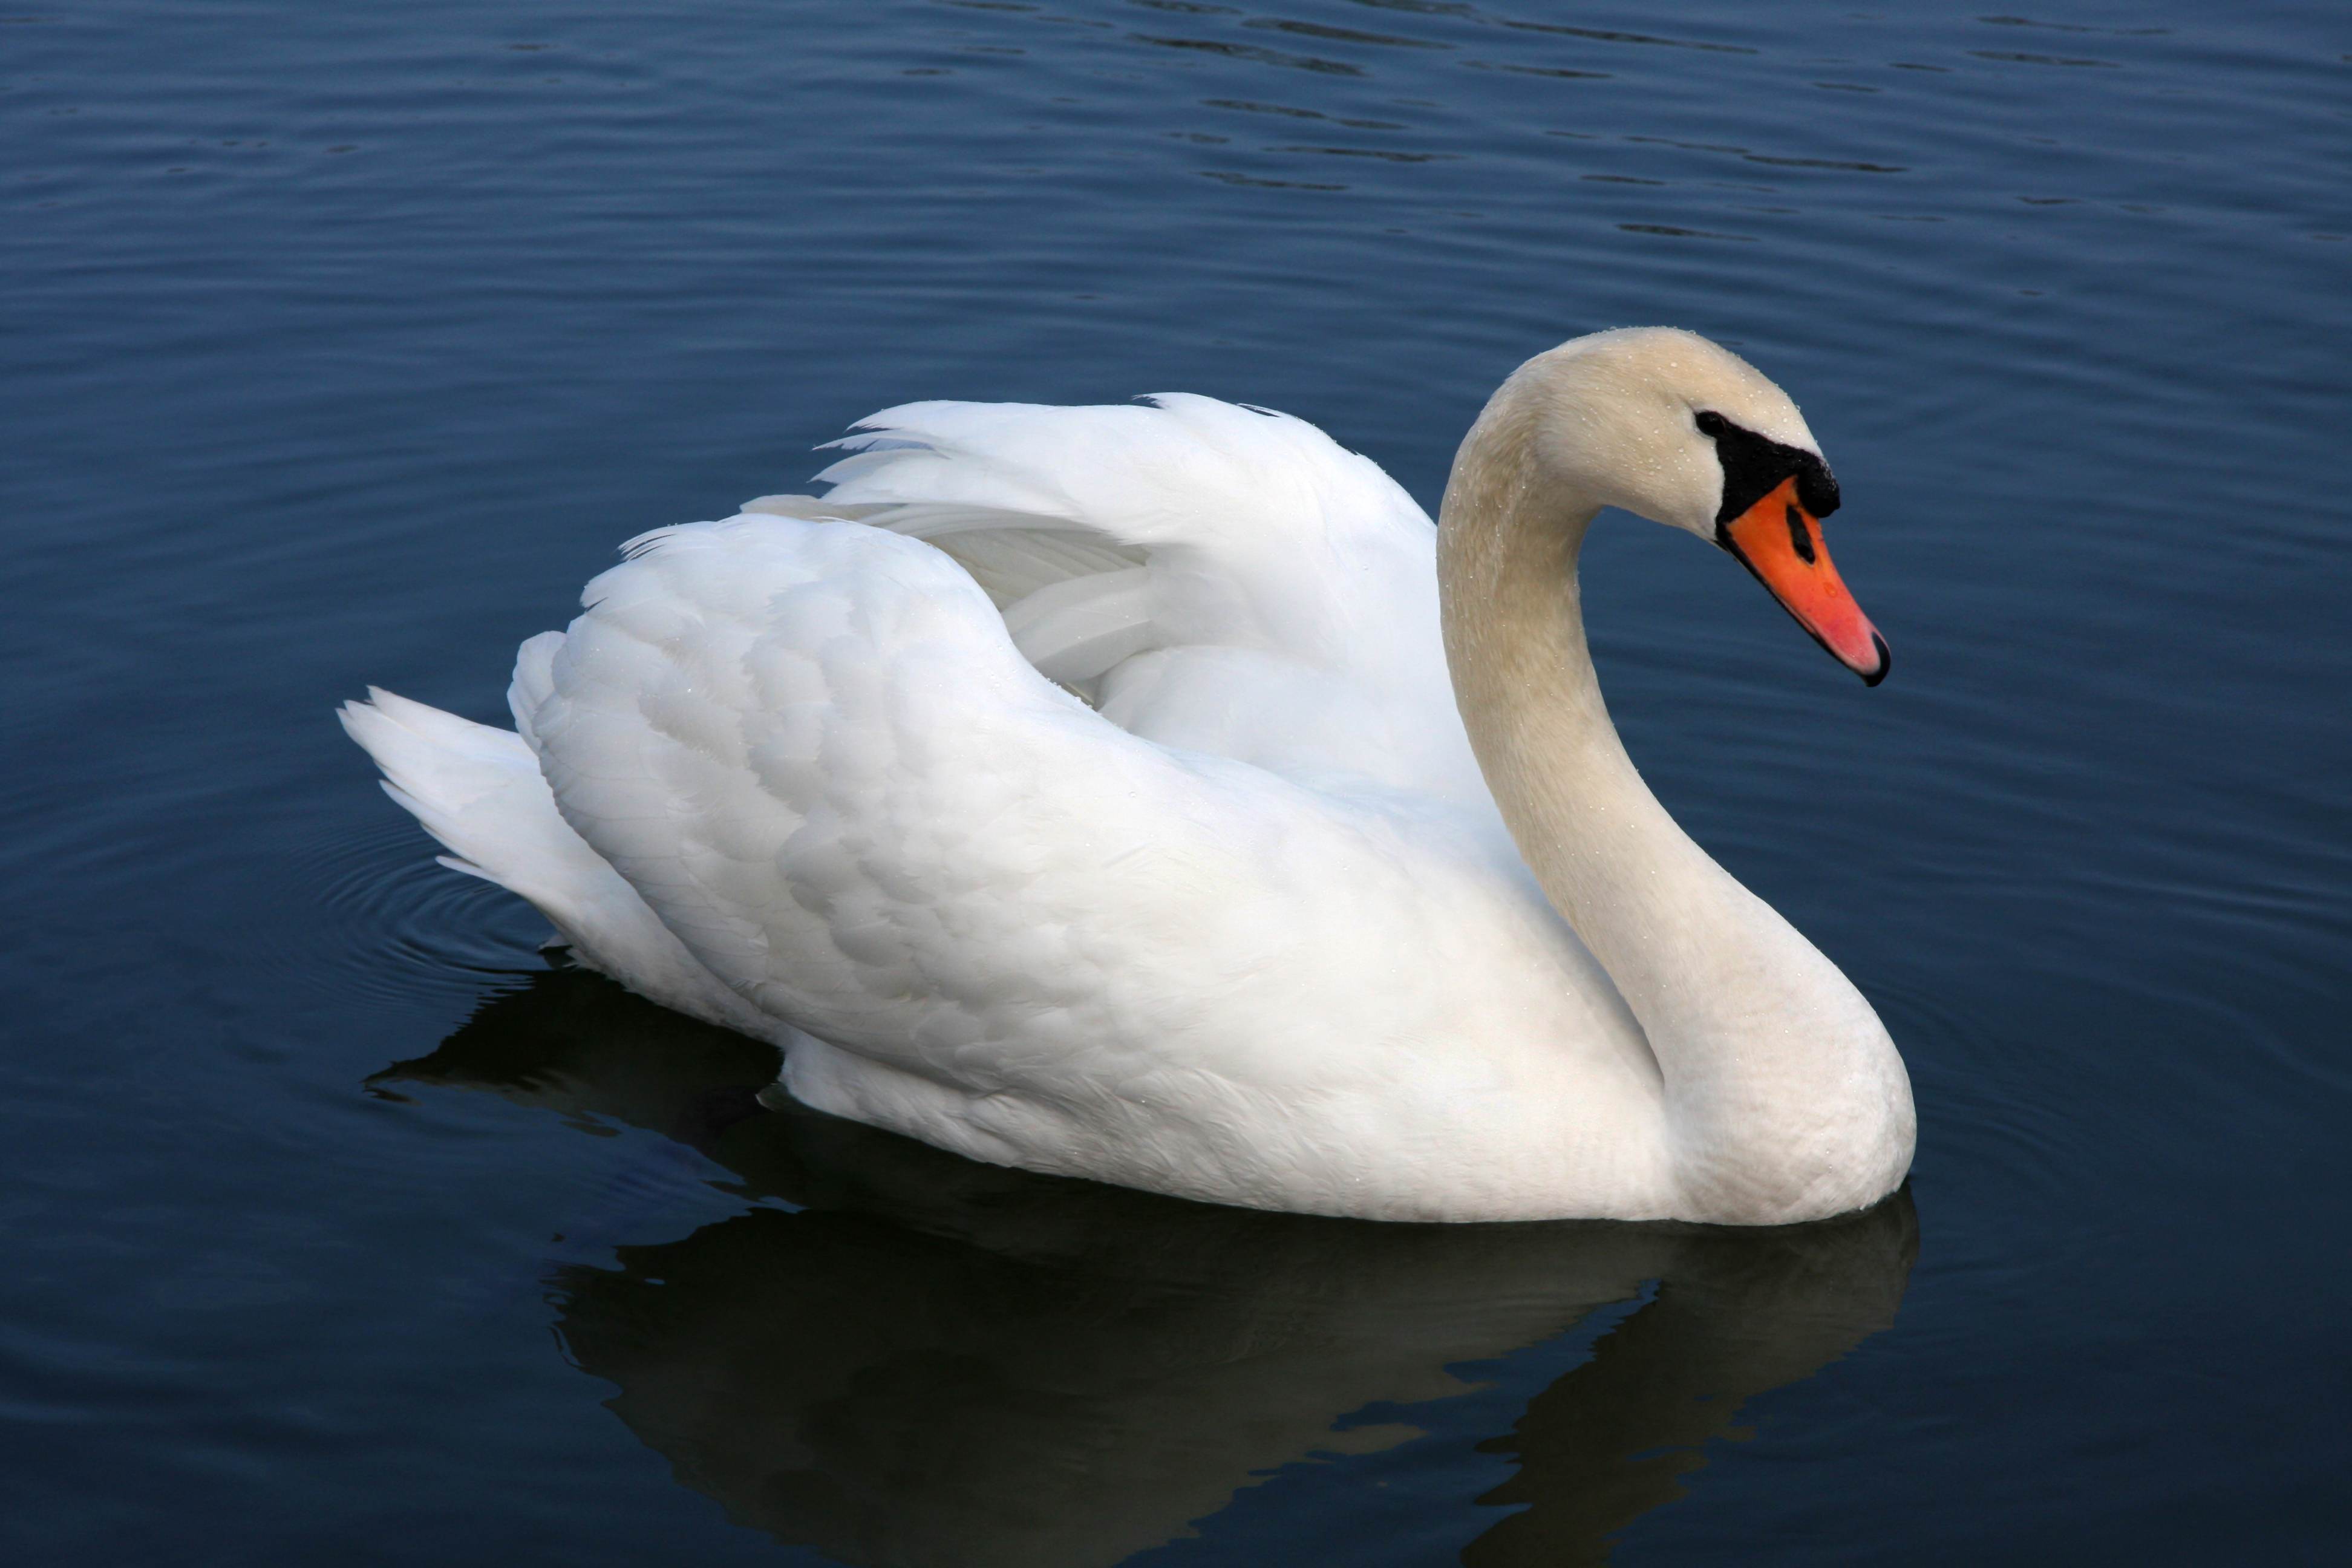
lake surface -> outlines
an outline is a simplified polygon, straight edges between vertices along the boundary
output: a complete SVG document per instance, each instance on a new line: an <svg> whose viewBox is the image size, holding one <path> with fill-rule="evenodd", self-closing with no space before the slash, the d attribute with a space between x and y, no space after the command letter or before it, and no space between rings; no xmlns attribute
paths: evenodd
<svg viewBox="0 0 2352 1568"><path fill-rule="evenodd" d="M2343 463L2352 239L2352 22L2342 6L2063 4L2016 16L1926 6L1425 3L202 5L81 0L0 20L0 524L11 544L0 647L5 1161L0 1552L12 1563L1109 1564L2336 1562L2347 1549L2352 1151L2352 582ZM1633 755L1679 818L1863 986L1907 1054L1923 1122L1911 1186L1871 1215L1784 1234L1619 1226L1393 1228L1227 1212L975 1166L818 1116L754 1111L772 1051L666 1015L541 953L534 913L442 868L329 716L368 682L492 720L520 638L560 623L621 539L803 482L815 445L874 407L931 395L1083 402L1181 388L1282 407L1319 423L1433 505L1455 441L1495 383L1525 355L1595 327L1682 323L1732 343L1798 397L1844 483L1836 558L1897 656L1872 692L1828 662L1733 564L1663 529L1604 519L1584 573L1601 674Z"/></svg>

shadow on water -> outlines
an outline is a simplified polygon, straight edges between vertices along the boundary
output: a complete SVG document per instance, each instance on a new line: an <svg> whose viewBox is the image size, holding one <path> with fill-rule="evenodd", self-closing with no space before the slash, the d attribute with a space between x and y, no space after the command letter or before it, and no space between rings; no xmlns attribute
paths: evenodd
<svg viewBox="0 0 2352 1568"><path fill-rule="evenodd" d="M1281 1466L1372 1454L1424 1437L1412 1416L1489 1387L1459 1373L1564 1335L1612 1306L1625 1315L1478 1449L1516 1468L1479 1502L1507 1509L1463 1554L1471 1565L1601 1562L1625 1526L1675 1497L1750 1397L1808 1377L1893 1322L1918 1244L1908 1192L1854 1219L1765 1233L1634 1225L1389 1226L1220 1208L982 1165L801 1108L764 1110L752 1096L775 1070L771 1048L652 1007L594 975L559 970L488 1001L435 1052L378 1078L484 1089L579 1119L608 1119L656 1131L727 1167L753 1207L667 1245L617 1246L618 1268L558 1261L548 1275L561 1337L582 1370L619 1385L609 1407L689 1486L719 1500L735 1521L857 1565L1104 1565L1182 1536Z"/></svg>

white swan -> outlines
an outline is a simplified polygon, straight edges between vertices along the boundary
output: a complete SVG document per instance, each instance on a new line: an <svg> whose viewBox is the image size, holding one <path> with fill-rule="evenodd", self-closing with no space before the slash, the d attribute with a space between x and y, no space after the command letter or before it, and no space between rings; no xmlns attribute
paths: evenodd
<svg viewBox="0 0 2352 1568"><path fill-rule="evenodd" d="M1529 360L1496 392L1458 451L1437 529L1379 468L1297 419L1185 395L1123 408L915 403L863 421L825 498L768 497L729 520L649 532L587 588L580 618L522 645L509 697L519 734L479 726L379 690L342 713L394 795L470 870L530 899L587 963L657 1001L782 1044L786 1088L808 1104L982 1159L1231 1204L1391 1219L1671 1218L1762 1225L1867 1206L1901 1183L1914 1150L1915 1115L1902 1060L1872 1009L1833 964L1694 845L1643 784L1606 715L1580 626L1577 553L1595 512L1612 504L1723 543L1840 659L1874 684L1886 650L1835 576L1817 527L1837 490L1795 405L1745 362L1693 333L1646 328L1593 334Z"/></svg>

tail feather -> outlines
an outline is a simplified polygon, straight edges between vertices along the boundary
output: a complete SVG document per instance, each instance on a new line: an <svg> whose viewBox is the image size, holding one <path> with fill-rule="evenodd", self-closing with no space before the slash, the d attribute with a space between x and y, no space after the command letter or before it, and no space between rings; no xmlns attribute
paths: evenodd
<svg viewBox="0 0 2352 1568"><path fill-rule="evenodd" d="M345 703L338 714L348 734L372 756L384 773L383 787L448 851L440 863L503 886L534 904L588 965L667 1005L715 1023L766 1037L775 1025L713 976L656 918L633 888L563 820L526 735L477 723L373 687L366 700ZM525 712L533 685L545 682L559 633L525 643L516 677L517 707Z"/></svg>

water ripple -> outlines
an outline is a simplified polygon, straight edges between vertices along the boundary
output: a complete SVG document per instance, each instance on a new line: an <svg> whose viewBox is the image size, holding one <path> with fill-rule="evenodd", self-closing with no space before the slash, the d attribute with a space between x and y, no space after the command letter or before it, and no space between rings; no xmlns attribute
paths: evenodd
<svg viewBox="0 0 2352 1568"><path fill-rule="evenodd" d="M1297 55L1260 47L1217 40L1135 34L1136 41L1159 47L1199 52L1269 66L1329 75L1358 77L1366 74L1361 68L1347 63L1312 56Z"/></svg>
<svg viewBox="0 0 2352 1568"><path fill-rule="evenodd" d="M315 946L300 954L278 954L286 979L313 991L405 1003L424 997L473 996L488 979L503 979L532 965L531 948L547 933L544 921L510 894L477 877L455 872L436 861L433 846L410 820L378 821L308 847L297 855L296 877L313 892L322 913Z"/></svg>

